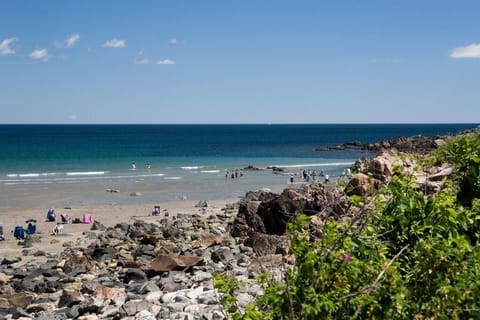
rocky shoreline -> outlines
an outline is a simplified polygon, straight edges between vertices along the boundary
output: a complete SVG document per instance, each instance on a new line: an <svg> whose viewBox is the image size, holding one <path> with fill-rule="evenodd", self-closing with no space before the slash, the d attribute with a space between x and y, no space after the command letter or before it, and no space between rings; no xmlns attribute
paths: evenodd
<svg viewBox="0 0 480 320"><path fill-rule="evenodd" d="M248 281L251 275L248 267L253 257L253 249L237 243L226 231L235 214L236 206L232 205L217 214L212 214L207 207L200 209L198 215L183 214L173 218L163 217L153 224L139 220L131 224L122 223L108 229L98 222L93 223L91 231L85 232L84 238L68 246L60 255L53 255L40 251L23 253L40 257L45 255L48 261L41 264L34 258L24 265L21 257L4 258L0 266L0 318L5 319L213 319L223 319L224 316L211 280L214 273L229 270ZM255 297L260 288L254 286L246 289L241 300L246 304Z"/></svg>
<svg viewBox="0 0 480 320"><path fill-rule="evenodd" d="M403 157L398 153L414 151L418 154L425 154L443 143L443 137L401 139L375 144L376 156L368 159L360 159L352 168L352 176L345 181L344 192L340 192L335 185L316 182L286 189L280 195L264 190L247 193L243 199L220 210L211 210L207 202L202 202L196 214L178 214L174 216L160 216L154 222L137 219L132 224L120 223L108 228L98 221L76 242L66 244L63 253L53 254L39 250L24 249L23 254L31 259L24 261L22 257L6 257L0 263L0 319L137 319L142 320L165 319L225 319L225 314L219 302L218 292L214 289L212 279L216 273L227 273L237 278L243 285L237 295L240 308L244 307L262 293L262 289L253 278L264 270L280 275L285 265L289 263L288 248L285 232L288 223L301 212L311 216L311 231L314 236L326 219L347 219L347 211L352 210L347 195L358 195L367 197L391 179L395 166L401 166L405 171L416 175L418 184L427 192L435 192L440 186L442 177L452 173L448 167L431 168L429 172L418 171L415 157ZM366 147L359 144L348 143L344 146Z"/></svg>
<svg viewBox="0 0 480 320"><path fill-rule="evenodd" d="M413 153L425 155L442 145L443 145L448 136L442 135L429 136L429 137L418 135L419 136L407 137L400 137L393 139L380 141L373 143L367 143L360 141L350 141L337 145L330 146L314 149L317 151L330 151L353 150L362 150L372 152L374 153L386 150L395 150L404 153ZM478 131L478 127L461 132L460 134L472 134Z"/></svg>

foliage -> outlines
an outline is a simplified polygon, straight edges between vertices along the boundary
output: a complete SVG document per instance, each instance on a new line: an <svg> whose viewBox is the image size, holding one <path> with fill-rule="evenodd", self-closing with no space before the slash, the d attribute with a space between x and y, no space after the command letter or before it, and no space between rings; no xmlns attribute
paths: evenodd
<svg viewBox="0 0 480 320"><path fill-rule="evenodd" d="M433 152L429 160L432 162L448 163L454 166L456 170L456 180L457 178L459 188L457 196L458 202L464 206L470 207L474 198L480 198L480 135L478 133L472 136L462 135L453 138L445 145Z"/></svg>
<svg viewBox="0 0 480 320"><path fill-rule="evenodd" d="M223 294L222 303L233 319L480 319L480 239L480 185L478 175L480 143L478 136L458 138L450 142L431 158L441 159L454 165L458 173L452 181L445 181L443 189L434 196L425 196L418 188L413 177L402 175L397 171L388 186L368 202L357 197L352 198L352 202L359 207L349 213L350 218L345 220L326 219L319 238L314 238L309 231L309 217L302 215L289 225L287 231L291 253L295 259L295 265L286 271L281 282L264 275L259 281L264 284L264 294L242 312L235 303L235 293L238 287L233 279L225 276L216 277L216 288Z"/></svg>
<svg viewBox="0 0 480 320"><path fill-rule="evenodd" d="M231 319L238 320L259 320L266 319L266 315L262 312L256 309L254 305L248 304L244 312L241 311L238 305L238 301L235 295L236 291L240 288L240 284L238 280L234 277L223 274L215 274L213 279L215 287L221 295L220 302L225 311L229 314Z"/></svg>

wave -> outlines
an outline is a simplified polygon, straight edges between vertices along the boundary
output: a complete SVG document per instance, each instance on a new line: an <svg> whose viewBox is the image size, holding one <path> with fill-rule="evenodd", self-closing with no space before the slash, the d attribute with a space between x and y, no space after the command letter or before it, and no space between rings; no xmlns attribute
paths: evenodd
<svg viewBox="0 0 480 320"><path fill-rule="evenodd" d="M103 175L107 172L103 171L87 171L85 172L67 172L66 175L69 176L76 176L93 175Z"/></svg>
<svg viewBox="0 0 480 320"><path fill-rule="evenodd" d="M197 170L201 168L203 168L203 166L184 166L180 167L181 169L186 170Z"/></svg>
<svg viewBox="0 0 480 320"><path fill-rule="evenodd" d="M202 170L199 172L204 173L218 173L221 171L219 170Z"/></svg>
<svg viewBox="0 0 480 320"><path fill-rule="evenodd" d="M57 174L55 173L26 173L22 174L18 173L13 173L15 174L7 174L6 176L9 178L21 178L38 177L53 176Z"/></svg>
<svg viewBox="0 0 480 320"><path fill-rule="evenodd" d="M170 177L164 177L165 180L178 180L182 179L182 177L174 176Z"/></svg>
<svg viewBox="0 0 480 320"><path fill-rule="evenodd" d="M18 174L14 175L12 174L6 179L0 179L0 183L7 185L20 184L28 184L51 183L66 183L85 182L97 180L122 179L132 179L154 177L162 177L166 174L160 173L145 174L119 175L108 175L107 172L100 173L98 172L72 172L64 174L63 176L57 176L59 175L48 177L43 176L40 174L28 174L22 175Z"/></svg>
<svg viewBox="0 0 480 320"><path fill-rule="evenodd" d="M327 163L317 163L305 164L285 165L274 165L269 167L291 168L295 168L312 167L320 167L339 166L346 166L351 165L354 163L352 162L331 162Z"/></svg>

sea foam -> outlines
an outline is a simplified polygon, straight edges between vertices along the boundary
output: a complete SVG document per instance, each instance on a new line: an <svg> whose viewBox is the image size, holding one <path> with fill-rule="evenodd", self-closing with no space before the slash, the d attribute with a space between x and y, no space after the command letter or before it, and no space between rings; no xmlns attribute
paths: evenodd
<svg viewBox="0 0 480 320"><path fill-rule="evenodd" d="M76 176L93 175L104 175L105 173L105 171L87 171L85 172L67 172L66 175L69 176Z"/></svg>

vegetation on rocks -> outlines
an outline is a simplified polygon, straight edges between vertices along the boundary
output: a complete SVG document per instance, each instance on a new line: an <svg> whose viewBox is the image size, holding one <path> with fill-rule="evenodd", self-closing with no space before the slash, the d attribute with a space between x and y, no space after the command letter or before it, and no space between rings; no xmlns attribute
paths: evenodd
<svg viewBox="0 0 480 320"><path fill-rule="evenodd" d="M454 137L428 156L422 166L435 165L448 163L454 167L453 174L445 178L439 191L433 194L426 194L414 175L396 167L387 184L371 197L350 196L350 201L352 205L344 218L333 215L322 216L322 223L312 223L313 216L299 215L286 227L290 254L295 262L288 266L280 280L266 273L257 279L263 286L263 295L257 297L255 302L246 308L239 308L234 294L240 285L234 278L223 275L217 275L214 282L221 295L223 304L231 319L476 319L480 318L480 202L480 135L477 134Z"/></svg>

